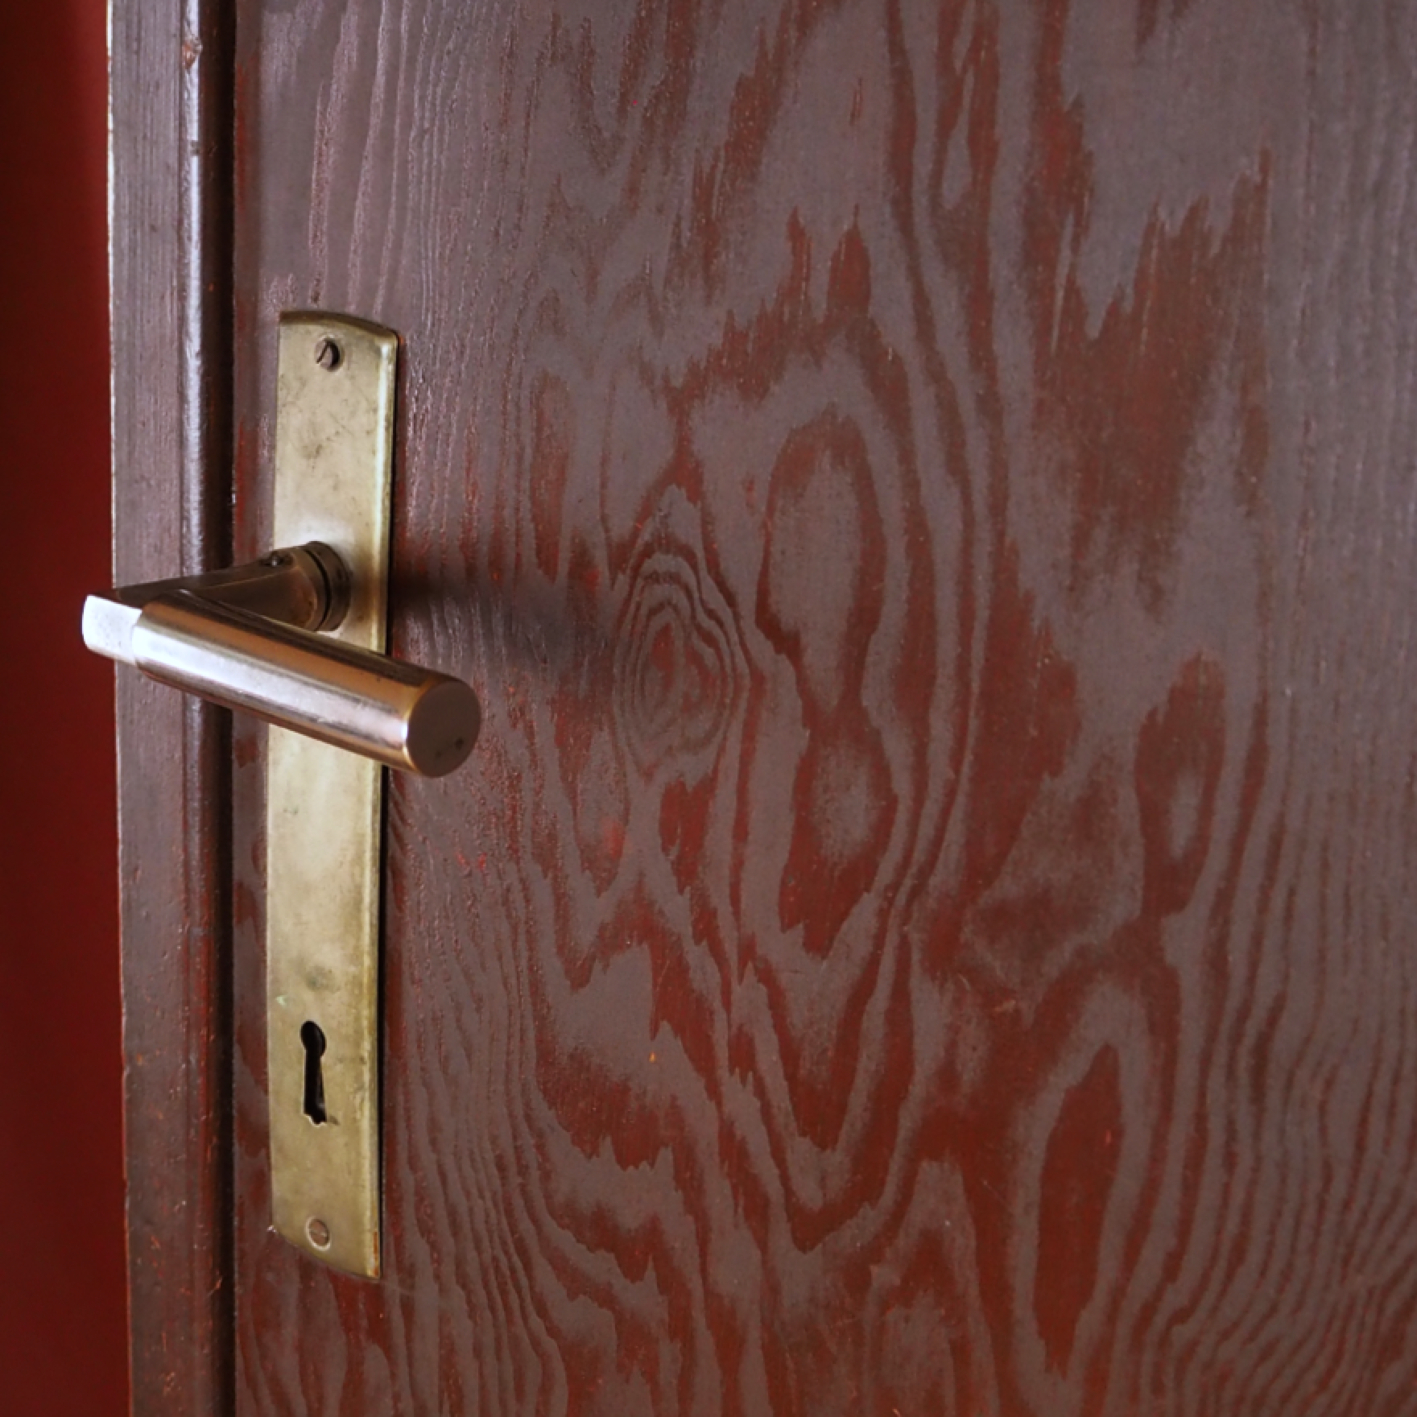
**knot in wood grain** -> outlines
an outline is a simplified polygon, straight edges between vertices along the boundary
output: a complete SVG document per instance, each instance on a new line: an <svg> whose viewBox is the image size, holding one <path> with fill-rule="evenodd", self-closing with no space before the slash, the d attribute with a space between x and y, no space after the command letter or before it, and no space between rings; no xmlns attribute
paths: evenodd
<svg viewBox="0 0 1417 1417"><path fill-rule="evenodd" d="M727 604L691 549L676 545L650 549L635 562L617 637L613 698L613 710L618 732L639 770L649 778L670 758L680 765L701 759L706 770L740 695L743 662Z"/></svg>

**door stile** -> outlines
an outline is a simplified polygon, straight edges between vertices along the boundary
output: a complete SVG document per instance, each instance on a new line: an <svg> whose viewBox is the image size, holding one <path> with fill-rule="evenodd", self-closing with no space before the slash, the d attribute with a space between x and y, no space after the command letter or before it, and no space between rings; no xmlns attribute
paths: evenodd
<svg viewBox="0 0 1417 1417"><path fill-rule="evenodd" d="M130 1345L133 1410L145 1414L226 1414L232 1407L230 908L230 735L226 716L128 672L116 681ZM232 21L230 0L184 0L180 7L139 0L113 0L110 15L110 228L114 569L117 584L227 565L231 546L231 399Z"/></svg>

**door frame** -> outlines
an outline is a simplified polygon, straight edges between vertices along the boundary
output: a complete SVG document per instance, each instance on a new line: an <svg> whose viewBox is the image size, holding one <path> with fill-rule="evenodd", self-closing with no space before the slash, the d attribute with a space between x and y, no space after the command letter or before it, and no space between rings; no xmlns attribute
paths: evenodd
<svg viewBox="0 0 1417 1417"><path fill-rule="evenodd" d="M234 1403L231 1173L230 736L226 715L120 668L116 686L124 1069L124 1127L132 1407L145 1415L230 1413ZM115 584L139 582L230 563L234 0L110 0L110 265L113 473L113 553Z"/></svg>

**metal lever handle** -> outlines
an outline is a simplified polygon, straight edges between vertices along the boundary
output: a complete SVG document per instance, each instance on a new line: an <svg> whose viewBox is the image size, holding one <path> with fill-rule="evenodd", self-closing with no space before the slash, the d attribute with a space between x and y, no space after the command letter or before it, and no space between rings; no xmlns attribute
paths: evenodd
<svg viewBox="0 0 1417 1417"><path fill-rule="evenodd" d="M153 679L404 770L435 778L456 769L469 755L480 728L480 708L473 690L462 681L322 636L316 631L337 629L349 603L350 577L340 557L328 546L315 542L274 552L260 561L212 574L127 587L86 599L82 631L88 649L138 668Z"/></svg>

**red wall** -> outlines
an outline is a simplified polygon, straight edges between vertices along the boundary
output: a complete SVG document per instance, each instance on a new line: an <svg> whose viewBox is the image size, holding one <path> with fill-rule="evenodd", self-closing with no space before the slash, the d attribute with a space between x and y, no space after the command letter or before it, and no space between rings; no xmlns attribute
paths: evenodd
<svg viewBox="0 0 1417 1417"><path fill-rule="evenodd" d="M0 656L0 1153L0 1409L9 1417L101 1417L127 1410L123 1232L119 979L111 668L81 649L79 619L83 593L109 579L109 489L105 218L106 77L104 0L0 4Z"/></svg>

